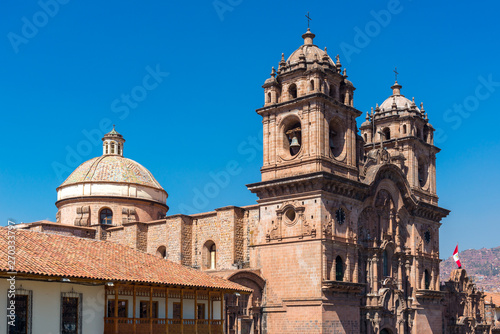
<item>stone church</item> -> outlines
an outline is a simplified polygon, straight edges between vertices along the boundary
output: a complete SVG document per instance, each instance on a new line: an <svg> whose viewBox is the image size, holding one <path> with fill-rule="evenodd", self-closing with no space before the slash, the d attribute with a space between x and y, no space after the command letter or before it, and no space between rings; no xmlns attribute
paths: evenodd
<svg viewBox="0 0 500 334"><path fill-rule="evenodd" d="M439 282L439 227L449 211L439 206L436 190L436 155L441 150L434 145L432 125L424 108L402 94L402 87L396 80L389 96L369 112L358 130L356 119L363 114L354 107L354 84L349 81L338 56L334 58L314 44L315 35L309 29L302 35L303 44L286 59L283 53L278 66L264 83L264 106L255 111L263 118L263 163L260 182L249 184L247 188L258 196L258 203L243 207L228 206L192 215L168 215L167 193L148 170L138 163L125 157L125 138L114 129L103 137L103 155L82 163L57 189L57 223L43 221L27 224L25 228L43 232L65 234L120 243L227 279L253 289L252 295L225 295L225 332L242 334L255 333L490 333L483 295L468 279L464 270L455 270L445 286Z"/></svg>

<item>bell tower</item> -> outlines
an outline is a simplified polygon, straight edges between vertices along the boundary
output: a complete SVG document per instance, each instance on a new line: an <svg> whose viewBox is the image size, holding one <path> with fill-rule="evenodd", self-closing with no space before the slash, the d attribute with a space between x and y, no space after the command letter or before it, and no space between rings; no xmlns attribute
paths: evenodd
<svg viewBox="0 0 500 334"><path fill-rule="evenodd" d="M332 305L342 305L342 312L350 314L347 320L352 324L360 323L357 296L363 287L358 281L358 254L354 240L356 205L368 187L359 182L359 170L361 138L357 133L356 119L362 113L353 107L354 86L347 78L346 70L342 69L338 55L333 61L326 49L320 49L314 43L314 35L309 29L302 35L303 44L286 59L283 53L277 71L273 67L270 78L264 82L264 106L256 111L263 119L263 165L261 169L262 182L247 185L249 189L259 197L259 224L252 232L252 248L251 267L261 267L261 273L267 280L266 306L273 310L266 318L267 328L276 328L276 333L309 332L308 324L329 321L335 317ZM350 306L332 294L334 290L342 291L339 295L352 297ZM354 324L348 332L358 332ZM322 304L325 298L330 298L334 301ZM304 305L301 309L295 305Z"/></svg>
<svg viewBox="0 0 500 334"><path fill-rule="evenodd" d="M441 150L434 145L433 134L435 130L429 122L428 117L422 103L417 107L413 97L411 101L401 94L401 85L396 81L392 87L392 94L379 107L378 103L373 111L366 114L366 120L360 128L362 137L365 143L366 161L364 166L369 167L370 161L376 159L376 155L379 149L384 149L390 162L396 164L404 173L408 182L418 199L433 204L437 204L438 200L436 192L436 154Z"/></svg>
<svg viewBox="0 0 500 334"><path fill-rule="evenodd" d="M347 78L346 70L341 71L341 64L338 55L335 62L329 56L326 48L322 50L313 44L315 35L309 29L302 36L304 43L285 60L283 53L277 72L273 66L270 78L263 84L265 99L264 107L256 111L263 117L264 149L263 165L261 172L263 181L322 171L353 179L358 179L356 147L357 131L355 118L362 114L353 107L353 96L355 88Z"/></svg>

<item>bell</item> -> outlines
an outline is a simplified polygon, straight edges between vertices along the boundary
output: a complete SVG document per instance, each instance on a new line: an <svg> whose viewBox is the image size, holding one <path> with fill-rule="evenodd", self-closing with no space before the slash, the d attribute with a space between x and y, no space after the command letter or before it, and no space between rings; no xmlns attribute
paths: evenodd
<svg viewBox="0 0 500 334"><path fill-rule="evenodd" d="M300 145L296 136L294 135L291 141L290 145L290 149L291 149L293 154L297 154L300 148Z"/></svg>
<svg viewBox="0 0 500 334"><path fill-rule="evenodd" d="M334 139L331 137L330 136L329 143L330 147L332 151L335 149Z"/></svg>

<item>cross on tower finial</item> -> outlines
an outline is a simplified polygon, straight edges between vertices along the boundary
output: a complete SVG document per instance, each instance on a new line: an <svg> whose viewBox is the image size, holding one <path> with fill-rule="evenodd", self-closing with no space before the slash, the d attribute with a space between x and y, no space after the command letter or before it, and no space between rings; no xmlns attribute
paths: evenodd
<svg viewBox="0 0 500 334"><path fill-rule="evenodd" d="M397 83L397 77L399 73L397 72L397 68L396 66L394 71L395 75L395 80Z"/></svg>
<svg viewBox="0 0 500 334"><path fill-rule="evenodd" d="M307 15L305 15L308 21L308 28L309 30L310 21L312 20L309 15L309 11Z"/></svg>

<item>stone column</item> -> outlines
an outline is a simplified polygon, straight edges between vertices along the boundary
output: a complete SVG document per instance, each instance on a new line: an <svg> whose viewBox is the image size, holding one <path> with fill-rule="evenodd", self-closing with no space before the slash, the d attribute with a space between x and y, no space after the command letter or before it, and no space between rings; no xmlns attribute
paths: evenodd
<svg viewBox="0 0 500 334"><path fill-rule="evenodd" d="M389 224L388 231L388 235L392 236L394 235L393 231L394 221L395 214L394 216L394 209L391 209L389 212Z"/></svg>
<svg viewBox="0 0 500 334"><path fill-rule="evenodd" d="M402 285L403 279L402 274L403 266L404 264L402 260L401 255L399 255L398 258L398 289L401 290L402 290Z"/></svg>
<svg viewBox="0 0 500 334"><path fill-rule="evenodd" d="M354 264L353 281L354 283L358 283L359 281L359 270L358 265L359 259L357 255L357 249L355 249Z"/></svg>
<svg viewBox="0 0 500 334"><path fill-rule="evenodd" d="M276 130L277 132L276 125L276 116L274 115L270 115L268 121L269 121L268 130L269 130L268 143L264 143L264 145L267 145L268 149L268 164L272 164L276 163L277 159L276 160L277 154L277 142L276 144L277 139Z"/></svg>
<svg viewBox="0 0 500 334"><path fill-rule="evenodd" d="M262 121L263 125L263 147L264 151L263 158L263 165L265 166L269 164L269 147L270 139L269 132L270 134L269 123L269 115L265 115Z"/></svg>
<svg viewBox="0 0 500 334"><path fill-rule="evenodd" d="M414 260L414 268L413 266L414 274L414 280L413 284L415 289L420 289L420 263L418 255L415 255Z"/></svg>
<svg viewBox="0 0 500 334"><path fill-rule="evenodd" d="M437 277L436 277L434 261L433 261L431 265L432 265L431 274L431 283L429 289L432 290L436 290L436 283Z"/></svg>
<svg viewBox="0 0 500 334"><path fill-rule="evenodd" d="M351 282L351 270L350 259L349 250L346 254L346 264L345 281L347 282Z"/></svg>
<svg viewBox="0 0 500 334"><path fill-rule="evenodd" d="M373 257L373 262L372 267L373 273L373 277L374 283L373 281L374 292L377 293L378 293L379 288L378 275L378 255L376 252Z"/></svg>
<svg viewBox="0 0 500 334"><path fill-rule="evenodd" d="M366 263L366 281L369 285L369 287L372 291L373 289L373 283L372 264L372 260L371 258L367 258Z"/></svg>
<svg viewBox="0 0 500 334"><path fill-rule="evenodd" d="M420 289L425 289L425 270L424 259L420 259L419 274Z"/></svg>

